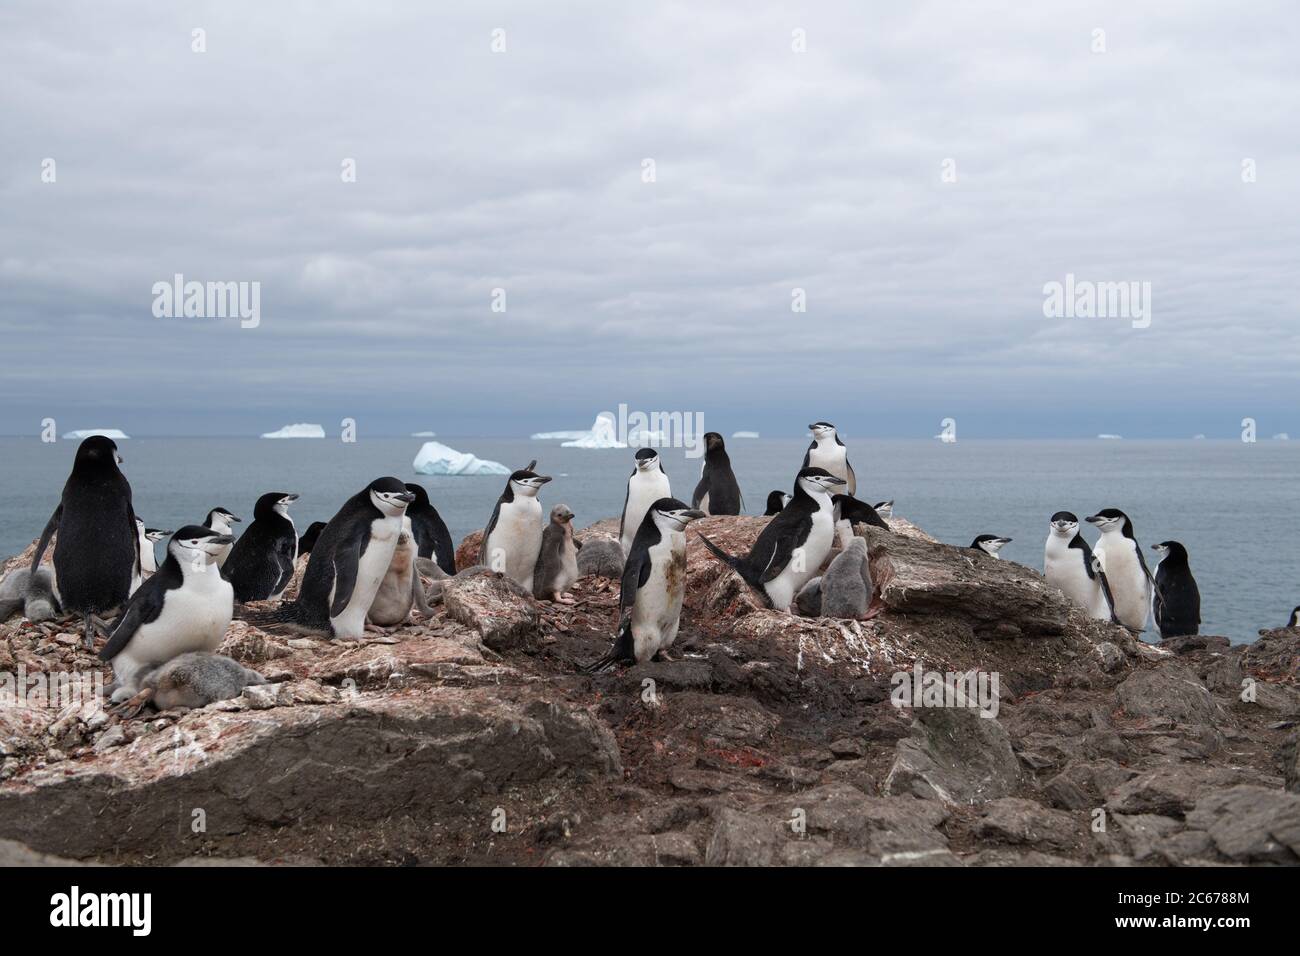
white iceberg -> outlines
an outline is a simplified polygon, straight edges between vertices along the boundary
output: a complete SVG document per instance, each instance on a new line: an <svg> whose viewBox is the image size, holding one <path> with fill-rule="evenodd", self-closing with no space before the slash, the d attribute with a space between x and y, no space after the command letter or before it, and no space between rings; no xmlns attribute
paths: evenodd
<svg viewBox="0 0 1300 956"><path fill-rule="evenodd" d="M266 439L311 438L322 439L326 437L323 427L318 424L297 423L287 425L273 432L263 433L260 437Z"/></svg>
<svg viewBox="0 0 1300 956"><path fill-rule="evenodd" d="M64 440L81 440L93 436L101 436L116 440L130 439L128 435L118 429L110 428L93 428L89 429L72 430L61 435Z"/></svg>
<svg viewBox="0 0 1300 956"><path fill-rule="evenodd" d="M575 439L563 442L561 447L594 449L627 448L626 443L618 440L615 419L611 414L603 412L598 414L590 431Z"/></svg>
<svg viewBox="0 0 1300 956"><path fill-rule="evenodd" d="M1117 434L1109 433L1099 433L1096 438L1103 440L1122 440L1122 436Z"/></svg>
<svg viewBox="0 0 1300 956"><path fill-rule="evenodd" d="M1272 438L1274 440L1285 441L1289 441L1289 434L1285 432L1281 432L1273 435Z"/></svg>
<svg viewBox="0 0 1300 956"><path fill-rule="evenodd" d="M572 430L570 431L558 431L535 433L529 436L531 440L571 440L583 438L591 433L585 430Z"/></svg>
<svg viewBox="0 0 1300 956"><path fill-rule="evenodd" d="M1206 435L1202 433L1195 434L1193 437L1194 440L1206 440Z"/></svg>
<svg viewBox="0 0 1300 956"><path fill-rule="evenodd" d="M411 437L418 437L429 438L436 437L436 433L432 431L420 431L420 432L411 433Z"/></svg>
<svg viewBox="0 0 1300 956"><path fill-rule="evenodd" d="M730 436L734 439L740 438L755 439L759 438L760 436L759 432L755 431L736 431Z"/></svg>
<svg viewBox="0 0 1300 956"><path fill-rule="evenodd" d="M510 475L511 470L499 462L481 459L472 454L458 451L436 441L424 442L412 464L417 473L427 475Z"/></svg>

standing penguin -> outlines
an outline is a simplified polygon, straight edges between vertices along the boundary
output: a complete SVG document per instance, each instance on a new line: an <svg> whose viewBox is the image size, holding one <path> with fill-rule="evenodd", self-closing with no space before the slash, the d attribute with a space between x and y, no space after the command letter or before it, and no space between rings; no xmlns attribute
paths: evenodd
<svg viewBox="0 0 1300 956"><path fill-rule="evenodd" d="M820 579L821 604L820 611L821 616L834 618L861 619L866 617L873 589L869 566L867 541L859 536L855 536L844 549L832 560L825 573Z"/></svg>
<svg viewBox="0 0 1300 956"><path fill-rule="evenodd" d="M1154 612L1155 622L1162 638L1197 635L1199 631L1200 620L1200 597L1199 590L1189 567L1187 550L1178 541L1164 541L1151 547L1163 556L1154 573Z"/></svg>
<svg viewBox="0 0 1300 956"><path fill-rule="evenodd" d="M158 567L156 559L155 547L156 543L167 538L173 532L166 530L147 528L144 521L137 516L136 521L139 537L140 559L140 569L143 574L151 574L156 572Z"/></svg>
<svg viewBox="0 0 1300 956"><path fill-rule="evenodd" d="M130 485L118 467L121 460L114 441L104 436L91 436L80 442L71 473L64 486L61 499L41 535L30 568L35 575L51 536L57 532L53 561L60 602L65 611L83 614L85 645L93 648L94 628L106 629L96 617L125 604L139 575L140 550Z"/></svg>
<svg viewBox="0 0 1300 956"><path fill-rule="evenodd" d="M571 522L574 515L567 505L559 504L552 508L549 522L544 530L534 575L534 594L536 598L569 604L574 603L573 599L563 594L579 577L577 557L579 546L575 541Z"/></svg>
<svg viewBox="0 0 1300 956"><path fill-rule="evenodd" d="M112 701L118 703L137 694L140 677L149 669L189 651L213 651L221 644L233 614L233 589L215 566L216 555L229 538L200 525L188 525L178 530L167 544L167 556L158 571L138 588L99 655L102 660L112 662L115 677Z"/></svg>
<svg viewBox="0 0 1300 956"><path fill-rule="evenodd" d="M325 528L326 523L322 521L311 522L305 533L298 538L297 553L299 559L310 553L320 533Z"/></svg>
<svg viewBox="0 0 1300 956"><path fill-rule="evenodd" d="M725 448L723 437L717 432L707 432L704 436L706 447L705 459L702 467L701 478L693 493L692 508L702 510L708 515L740 515L743 504L743 500Z"/></svg>
<svg viewBox="0 0 1300 956"><path fill-rule="evenodd" d="M483 535L479 562L511 579L529 591L533 589L533 577L542 538L542 509L537 497L541 487L552 479L548 476L538 475L529 468L512 473L501 496L498 500Z"/></svg>
<svg viewBox="0 0 1300 956"><path fill-rule="evenodd" d="M1090 566L1099 585L1099 592L1095 603L1091 611L1091 616L1095 619L1106 620L1112 623L1120 624L1115 614L1114 596L1112 592L1101 561L1095 551L1090 558Z"/></svg>
<svg viewBox="0 0 1300 956"><path fill-rule="evenodd" d="M1300 628L1300 606L1296 606L1291 613L1288 623L1286 626L1290 628Z"/></svg>
<svg viewBox="0 0 1300 956"><path fill-rule="evenodd" d="M610 652L586 668L593 672L604 670L618 663L642 663L666 651L674 642L678 631L685 588L686 566L685 529L689 523L704 516L703 512L689 508L680 499L664 498L653 503L647 511L635 536L624 567L621 584L617 638Z"/></svg>
<svg viewBox="0 0 1300 956"><path fill-rule="evenodd" d="M852 467L848 460L846 446L838 436L835 425L822 421L809 425L813 440L805 455L802 467L821 467L833 475L845 480L847 493L851 496L856 495L856 477Z"/></svg>
<svg viewBox="0 0 1300 956"><path fill-rule="evenodd" d="M1078 531L1079 523L1076 515L1066 511L1058 511L1050 518L1048 535L1045 546L1044 573L1047 583L1060 589L1067 597L1096 616L1104 605L1100 594L1101 584L1092 567L1093 552L1088 543ZM1109 620L1109 610L1105 609L1104 617Z"/></svg>
<svg viewBox="0 0 1300 956"><path fill-rule="evenodd" d="M1084 519L1099 528L1102 534L1093 550L1105 571L1107 583L1112 595L1115 616L1119 623L1135 633L1139 633L1145 628L1151 605L1151 576L1139 544L1135 538L1131 520L1120 509L1108 508Z"/></svg>
<svg viewBox="0 0 1300 956"><path fill-rule="evenodd" d="M219 534L232 536L233 543L233 523L241 523L241 519L223 507L218 507L208 512L203 524ZM218 557L217 566L223 569L233 546L229 543Z"/></svg>
<svg viewBox="0 0 1300 956"><path fill-rule="evenodd" d="M416 496L406 511L410 520L419 557L430 558L448 575L456 574L455 561L455 549L449 530L437 510L432 504L426 490L419 484L407 483L406 488Z"/></svg>
<svg viewBox="0 0 1300 956"><path fill-rule="evenodd" d="M323 633L337 639L359 640L363 637L366 618L376 594L391 565L402 529L406 507L415 497L398 478L378 478L348 500L322 530L310 555L296 600L282 604L274 610L247 614L246 619L257 626L283 626L310 633Z"/></svg>
<svg viewBox="0 0 1300 956"><path fill-rule="evenodd" d="M972 542L968 548L981 551L997 560L1000 549L1014 539L990 534L979 534Z"/></svg>
<svg viewBox="0 0 1300 956"><path fill-rule="evenodd" d="M766 502L766 508L763 516L773 516L780 513L789 502L792 496L779 490L774 490L770 492Z"/></svg>
<svg viewBox="0 0 1300 956"><path fill-rule="evenodd" d="M240 604L280 596L291 579L297 554L297 532L287 510L298 494L272 492L261 495L255 506L253 522L235 543L223 568L223 572L233 585L236 599Z"/></svg>
<svg viewBox="0 0 1300 956"><path fill-rule="evenodd" d="M843 486L845 481L816 466L799 471L791 503L762 530L748 555L742 559L728 555L701 533L700 538L711 553L736 571L777 610L788 610L796 594L807 581L815 576L830 552L834 537L834 521L830 490Z"/></svg>
<svg viewBox="0 0 1300 956"><path fill-rule="evenodd" d="M628 479L623 510L620 521L619 540L625 555L630 551L632 542L649 507L658 499L671 497L670 482L663 468L658 452L651 448L641 448L636 452L634 469Z"/></svg>

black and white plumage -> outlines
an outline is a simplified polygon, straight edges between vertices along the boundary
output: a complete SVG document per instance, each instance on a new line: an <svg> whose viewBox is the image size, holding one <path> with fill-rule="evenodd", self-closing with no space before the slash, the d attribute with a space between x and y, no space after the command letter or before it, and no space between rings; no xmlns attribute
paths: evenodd
<svg viewBox="0 0 1300 956"><path fill-rule="evenodd" d="M1114 598L1103 565L1095 551L1090 557L1090 566L1099 585L1100 599L1092 615L1096 619L1106 620L1116 624L1120 623L1115 614Z"/></svg>
<svg viewBox="0 0 1300 956"><path fill-rule="evenodd" d="M886 530L892 530L873 506L848 494L832 494L833 514L837 536L841 547L846 547L855 535L854 526L858 524L866 524Z"/></svg>
<svg viewBox="0 0 1300 956"><path fill-rule="evenodd" d="M743 507L743 499L720 433L708 432L704 435L706 450L700 479L693 493L691 507L704 511L706 515L739 515Z"/></svg>
<svg viewBox="0 0 1300 956"><path fill-rule="evenodd" d="M646 513L634 537L622 574L617 636L610 652L589 666L587 670L600 671L619 663L642 663L666 651L674 642L679 628L686 576L686 550L685 527L705 514L674 498L664 498L653 503Z"/></svg>
<svg viewBox="0 0 1300 956"><path fill-rule="evenodd" d="M60 501L43 530L30 567L35 575L52 535L57 534L52 561L63 610L83 614L85 646L92 647L97 616L124 605L139 579L140 550L130 485L118 466L121 460L114 440L103 436L91 436L82 441L76 452L72 471L64 486Z"/></svg>
<svg viewBox="0 0 1300 956"><path fill-rule="evenodd" d="M224 551L218 557L217 566L223 568L228 558L233 545L234 523L241 523L241 519L224 507L218 507L209 511L202 524L219 534L232 536L232 544L224 546Z"/></svg>
<svg viewBox="0 0 1300 956"><path fill-rule="evenodd" d="M428 494L424 487L416 483L407 483L406 488L416 496L407 509L406 516L410 521L419 557L430 558L448 575L456 574L455 559L455 547L448 529L436 508L432 504Z"/></svg>
<svg viewBox="0 0 1300 956"><path fill-rule="evenodd" d="M1291 613L1288 623L1286 626L1292 628L1300 628L1300 606L1296 606Z"/></svg>
<svg viewBox="0 0 1300 956"><path fill-rule="evenodd" d="M890 499L884 501L878 502L873 506L878 515L885 519L892 517L892 509L894 505L894 501Z"/></svg>
<svg viewBox="0 0 1300 956"><path fill-rule="evenodd" d="M253 624L274 629L283 626L295 630L325 634L337 639L361 640L370 606L390 566L403 528L405 509L414 496L398 478L386 477L377 479L349 499L323 529L311 551L296 599L273 610L244 615Z"/></svg>
<svg viewBox="0 0 1300 956"><path fill-rule="evenodd" d="M482 538L478 562L504 575L531 592L535 567L540 548L543 529L541 506L537 496L542 486L552 479L548 476L538 475L529 468L512 473L502 494L498 499Z"/></svg>
<svg viewBox="0 0 1300 956"><path fill-rule="evenodd" d="M789 502L792 496L779 490L772 490L768 496L764 516L773 516L780 513Z"/></svg>
<svg viewBox="0 0 1300 956"><path fill-rule="evenodd" d="M1154 620L1162 638L1197 635L1200 627L1200 593L1190 568L1186 548L1178 541L1165 541L1151 546L1163 556L1154 573Z"/></svg>
<svg viewBox="0 0 1300 956"><path fill-rule="evenodd" d="M299 537L297 551L299 559L310 553L320 533L326 527L326 522L321 521L311 522L304 534Z"/></svg>
<svg viewBox="0 0 1300 956"><path fill-rule="evenodd" d="M735 570L777 610L787 610L803 584L816 575L830 552L835 532L831 491L844 485L845 481L820 468L808 467L799 472L790 504L761 531L748 555L742 558L730 556L701 533L700 538L712 554Z"/></svg>
<svg viewBox="0 0 1300 956"><path fill-rule="evenodd" d="M1087 610L1094 617L1110 620L1112 610L1105 604L1100 582L1092 567L1093 552L1089 544L1078 531L1079 523L1077 516L1069 511L1057 511L1050 519L1044 554L1044 575L1048 583L1060 589L1068 598Z"/></svg>
<svg viewBox="0 0 1300 956"><path fill-rule="evenodd" d="M167 556L156 573L138 588L99 655L101 659L112 662L115 679L112 700L119 703L139 691L139 678L148 670L188 651L214 651L223 639L233 614L233 589L214 564L222 545L229 543L229 535L221 535L204 526L188 525L178 530L167 544Z"/></svg>
<svg viewBox="0 0 1300 956"><path fill-rule="evenodd" d="M236 600L242 604L280 596L291 579L297 554L298 535L287 509L299 495L282 492L272 492L261 495L255 505L253 521L235 543L223 567L223 573L232 582Z"/></svg>
<svg viewBox="0 0 1300 956"><path fill-rule="evenodd" d="M1014 539L990 534L979 534L972 542L969 548L980 551L996 559L1001 548Z"/></svg>
<svg viewBox="0 0 1300 956"><path fill-rule="evenodd" d="M656 450L648 447L636 451L634 468L627 482L624 505L620 520L619 541L624 553L629 553L634 538L648 509L659 499L671 497L670 481L663 468L660 456Z"/></svg>
<svg viewBox="0 0 1300 956"><path fill-rule="evenodd" d="M1132 521L1120 509L1108 508L1084 519L1101 530L1101 535L1093 550L1105 571L1107 584L1111 593L1115 617L1120 624L1137 634L1144 631L1151 608L1153 581L1141 548L1135 537Z"/></svg>
<svg viewBox="0 0 1300 956"><path fill-rule="evenodd" d="M808 426L812 435L812 443L806 453L801 467L821 467L833 475L844 479L847 493L851 496L856 494L856 476L847 456L847 450L834 425L821 420Z"/></svg>

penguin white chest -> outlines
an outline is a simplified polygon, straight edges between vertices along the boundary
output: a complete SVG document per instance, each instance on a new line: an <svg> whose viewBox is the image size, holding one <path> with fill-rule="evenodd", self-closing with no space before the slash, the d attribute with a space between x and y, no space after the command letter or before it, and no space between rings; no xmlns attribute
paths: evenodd
<svg viewBox="0 0 1300 956"><path fill-rule="evenodd" d="M486 563L492 570L503 572L508 577L531 591L535 567L540 550L543 530L541 504L535 497L517 496L513 501L501 503L496 524L489 538L486 551Z"/></svg>
<svg viewBox="0 0 1300 956"><path fill-rule="evenodd" d="M847 480L847 449L835 442L828 442L813 446L809 451L809 467L821 467L833 475Z"/></svg>
<svg viewBox="0 0 1300 956"><path fill-rule="evenodd" d="M785 568L772 580L765 583L765 589L776 610L785 610L789 608L795 596L807 581L817 575L830 552L835 535L833 515L830 501L825 500L812 515L812 526L806 540L796 548Z"/></svg>
<svg viewBox="0 0 1300 956"><path fill-rule="evenodd" d="M186 570L182 587L165 591L162 610L157 619L138 628L126 650L130 657L140 662L161 663L190 651L215 651L223 640L233 615L233 589L230 583L222 578L214 564L201 570Z"/></svg>
<svg viewBox="0 0 1300 956"><path fill-rule="evenodd" d="M638 589L631 622L635 657L638 662L647 660L659 651L672 645L677 634L684 596L686 572L686 548L685 533L672 531L647 551L652 569L645 584Z"/></svg>
<svg viewBox="0 0 1300 956"><path fill-rule="evenodd" d="M1115 615L1121 624L1131 629L1140 631L1145 628L1150 609L1150 597L1149 584L1138 555L1136 542L1119 534L1102 536L1119 539L1107 542L1104 550L1100 552L1103 558L1103 565L1112 596Z"/></svg>
<svg viewBox="0 0 1300 956"><path fill-rule="evenodd" d="M1045 550L1044 574L1048 583L1058 588L1071 600L1090 611L1095 608L1101 590L1099 581L1089 576L1084 564L1085 555L1081 548L1070 548L1068 540L1052 533L1048 539Z"/></svg>
<svg viewBox="0 0 1300 956"><path fill-rule="evenodd" d="M649 475L636 474L629 481L627 501L622 521L622 530L620 541L625 555L629 553L633 539L651 505L661 498L672 496L668 476L659 470Z"/></svg>
<svg viewBox="0 0 1300 956"><path fill-rule="evenodd" d="M358 562L355 583L348 604L340 614L330 618L335 637L359 637L363 635L366 616L391 563L402 528L402 516L385 516L371 521L369 542Z"/></svg>

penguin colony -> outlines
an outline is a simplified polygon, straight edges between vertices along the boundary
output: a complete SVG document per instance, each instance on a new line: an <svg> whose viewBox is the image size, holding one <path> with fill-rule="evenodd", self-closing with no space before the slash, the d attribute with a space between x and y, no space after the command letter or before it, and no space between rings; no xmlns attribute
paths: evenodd
<svg viewBox="0 0 1300 956"><path fill-rule="evenodd" d="M99 656L113 666L112 700L124 707L200 706L233 696L265 678L216 653L238 605L281 597L298 566L305 566L297 596L270 609L248 609L240 615L258 626L358 641L366 631L402 626L414 613L430 616L446 579L458 574L451 535L423 486L388 477L376 479L345 502L330 521L313 523L300 538L287 510L299 495L273 491L259 497L244 535L233 533L241 519L223 506L173 533L147 527L135 508L116 444L105 436L92 436L80 443L59 502L38 540L33 562L0 580L0 621L18 612L35 622L70 616L80 617L86 647L105 637ZM655 449L637 450L626 486L618 538L589 534L585 547L574 538L572 510L558 503L544 520L539 494L551 477L535 473L536 461L510 475L483 530L479 562L459 575L495 573L542 600L573 603L567 592L580 575L597 574L621 580L612 649L587 668L593 671L665 657L676 640L686 586L686 528L705 516L742 514L744 503L721 434L708 432L703 468L689 505L672 496L670 480ZM735 571L766 605L781 611L851 619L871 617L872 584L866 539L853 530L860 523L888 529L893 499L870 504L856 497L858 479L835 425L819 420L790 491L772 490L764 505L768 522L746 555L730 555L701 532L700 541L713 557ZM1044 578L1090 614L1141 634L1151 619L1162 637L1198 634L1201 600L1184 545L1173 540L1151 546L1161 559L1152 573L1128 515L1107 507L1083 519L1101 534L1090 547L1073 512L1057 511L1049 520L1044 556ZM1010 538L982 532L969 544L973 562L994 559ZM166 539L164 560L156 561L155 543ZM1287 626L1300 627L1299 606ZM52 539L52 563L41 563ZM427 593L421 577L435 579Z"/></svg>

